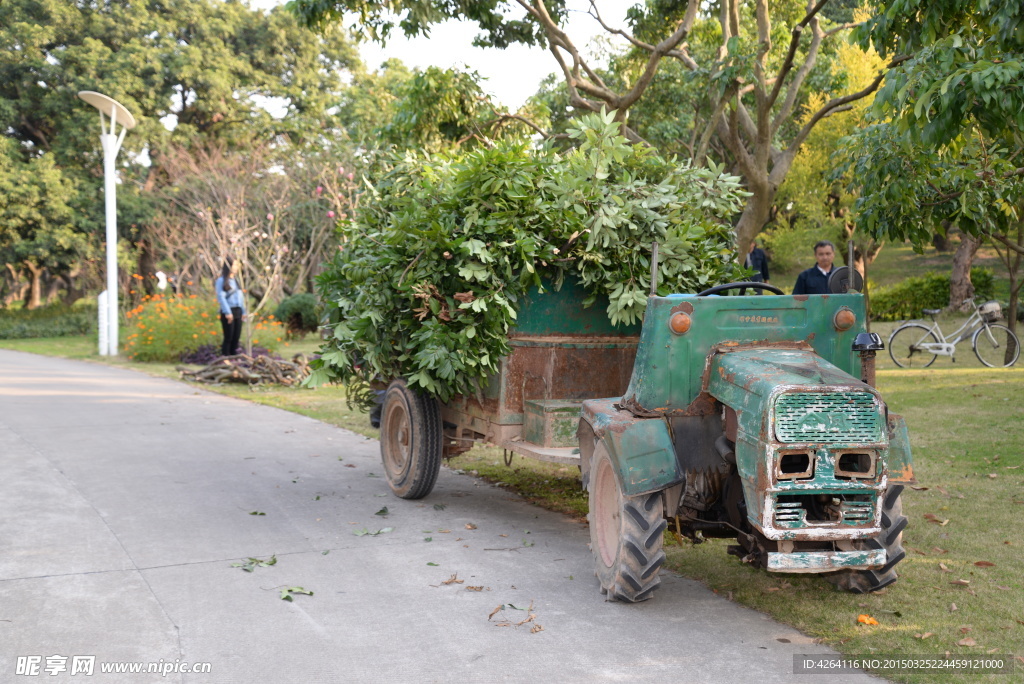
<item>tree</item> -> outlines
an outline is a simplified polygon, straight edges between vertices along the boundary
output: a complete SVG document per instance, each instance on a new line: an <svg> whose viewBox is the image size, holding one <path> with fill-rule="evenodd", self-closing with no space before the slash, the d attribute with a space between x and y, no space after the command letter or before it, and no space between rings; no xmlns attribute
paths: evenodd
<svg viewBox="0 0 1024 684"><path fill-rule="evenodd" d="M330 258L338 223L348 220L359 198L353 158L345 152L346 148L322 150L318 155L297 155L289 148L264 146L244 151L228 149L226 145L213 145L202 148L173 147L166 152L163 166L169 182L158 194L165 206L153 226L153 241L167 260L175 264L179 282L198 281L205 274L219 273L224 256L231 256L241 262L240 281L256 302L252 314L268 303L309 289L320 264Z"/></svg>
<svg viewBox="0 0 1024 684"><path fill-rule="evenodd" d="M857 34L863 46L872 45L883 55L905 54L907 58L888 77L873 106L873 122L844 144L848 167L860 185L859 224L874 235L910 240L919 247L930 241L933 234L955 226L967 237L965 249L969 254L976 239L987 239L1013 253L1024 254L1019 238L1024 204L1024 67L1024 8L1018 3L1004 3L987 0L938 0L924 5L914 0L886 0ZM1017 288L1011 297L1011 327L1016 309ZM951 305L959 305L961 292L951 293ZM970 269L966 253L961 258L961 269Z"/></svg>
<svg viewBox="0 0 1024 684"><path fill-rule="evenodd" d="M714 139L719 145L720 157L742 176L751 194L736 224L737 247L743 255L769 217L775 196L803 142L820 121L872 93L881 83L884 71L852 92L835 93L798 126L793 123L814 81L812 76L821 54L849 27L821 16L830 1L775 3L770 10L767 0L742 5L738 0L723 0L712 6L697 1L653 0L629 10L630 31L609 25L593 0L589 12L609 34L622 37L630 43L633 67L617 71L613 80L589 63L564 29L567 12L565 0L487 0L453 3L442 0L401 0L385 3L362 0L293 0L288 5L309 25L323 28L342 18L345 10L358 13L361 29L374 39L384 40L397 28L409 35L426 34L432 24L448 18L473 19L483 30L476 43L502 48L514 41L543 45L550 50L564 81L569 103L579 111L613 110L625 136L634 142L645 141L628 116L641 100L659 96L658 77L687 82L701 106L678 113L689 120L692 159L703 164ZM849 8L850 2L834 3L837 19ZM681 74L663 73L665 63L674 64Z"/></svg>
<svg viewBox="0 0 1024 684"><path fill-rule="evenodd" d="M215 140L237 148L286 137L295 142L320 140L327 119L326 110L338 100L347 67L358 63L355 50L340 30L316 36L300 28L291 15L279 9L264 13L235 0L115 0L99 3L58 0L5 0L0 6L0 132L15 144L2 149L14 166L44 157L70 181L72 193L64 198L71 211L62 224L47 223L44 230L69 230L83 237L77 244L97 248L103 235L102 170L95 110L76 99L79 90L100 90L124 103L140 122L125 140L118 201L121 235L148 251L148 230L156 210L149 198L164 182L160 152L168 145L205 145ZM262 105L269 101L279 103L284 116L274 117ZM88 257L83 251L75 256L79 261Z"/></svg>
<svg viewBox="0 0 1024 684"><path fill-rule="evenodd" d="M10 281L15 282L21 279L20 269L27 277L28 285L24 291L26 308L36 308L43 303L42 280L45 271L58 272L66 271L71 262L88 253L88 245L84 235L70 228L73 211L65 199L75 194L74 182L63 174L50 156L21 160L9 150L16 145L13 141L0 140L0 145L5 148L0 155L0 257L5 261Z"/></svg>

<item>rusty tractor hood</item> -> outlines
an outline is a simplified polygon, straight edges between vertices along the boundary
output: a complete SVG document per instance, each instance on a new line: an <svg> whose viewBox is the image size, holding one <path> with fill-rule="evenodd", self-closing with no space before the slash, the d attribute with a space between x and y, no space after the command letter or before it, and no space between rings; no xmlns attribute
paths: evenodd
<svg viewBox="0 0 1024 684"><path fill-rule="evenodd" d="M817 355L814 351L801 349L759 348L748 348L714 355L710 362L710 370L707 389L717 398L725 402L727 396L736 394L737 390L766 397L781 386L791 387L804 386L844 386L870 389L868 385Z"/></svg>

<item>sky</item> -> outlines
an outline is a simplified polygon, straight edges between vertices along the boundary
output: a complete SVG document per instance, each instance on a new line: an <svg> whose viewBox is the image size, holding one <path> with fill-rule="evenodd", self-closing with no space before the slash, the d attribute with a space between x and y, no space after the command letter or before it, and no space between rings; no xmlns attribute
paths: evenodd
<svg viewBox="0 0 1024 684"><path fill-rule="evenodd" d="M536 90L543 79L558 69L556 61L547 49L517 45L504 50L472 47L472 40L480 32L474 23L449 21L434 27L429 38L407 39L398 32L383 46L367 41L360 43L360 55L368 68L377 69L388 58L398 58L411 68L425 68L429 66L475 70L486 79L482 88L511 110L518 109ZM594 37L605 35L599 24L584 11L590 6L588 0L569 0L570 18L566 31L586 57L595 54L588 49ZM627 8L635 4L634 0L608 0L599 4L604 20L613 26L621 26ZM264 9L283 4L284 0L251 0L252 6Z"/></svg>

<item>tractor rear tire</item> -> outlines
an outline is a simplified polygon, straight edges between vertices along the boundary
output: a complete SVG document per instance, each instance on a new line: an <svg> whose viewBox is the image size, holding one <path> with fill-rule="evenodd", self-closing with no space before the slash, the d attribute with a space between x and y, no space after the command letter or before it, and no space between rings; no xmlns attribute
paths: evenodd
<svg viewBox="0 0 1024 684"><path fill-rule="evenodd" d="M433 397L411 389L404 380L398 379L390 383L383 400L380 433L380 442L383 466L388 483L395 495L404 499L419 499L429 494L435 485L442 459L442 423L438 401Z"/></svg>
<svg viewBox="0 0 1024 684"><path fill-rule="evenodd" d="M633 603L650 599L660 583L659 571L665 560L663 540L666 523L663 514L662 495L658 492L633 497L624 495L616 470L603 443L598 441L593 454L588 485L591 546L595 561L596 572L602 592L612 599Z"/></svg>
<svg viewBox="0 0 1024 684"><path fill-rule="evenodd" d="M902 533L909 521L902 513L901 493L904 489L903 485L892 485L884 494L881 521L881 534L875 538L854 541L852 545L853 550L871 550L886 549L886 564L881 568L869 570L849 570L822 575L823 577L840 589L854 593L866 593L879 590L895 582L898 577L894 567L907 555L902 544Z"/></svg>

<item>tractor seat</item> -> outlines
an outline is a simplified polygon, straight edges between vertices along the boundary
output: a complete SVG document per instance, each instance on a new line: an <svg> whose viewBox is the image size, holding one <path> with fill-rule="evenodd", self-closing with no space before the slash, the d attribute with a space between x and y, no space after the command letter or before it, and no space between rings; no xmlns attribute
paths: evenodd
<svg viewBox="0 0 1024 684"><path fill-rule="evenodd" d="M936 315L940 313L942 309L923 309L923 314L928 315Z"/></svg>

